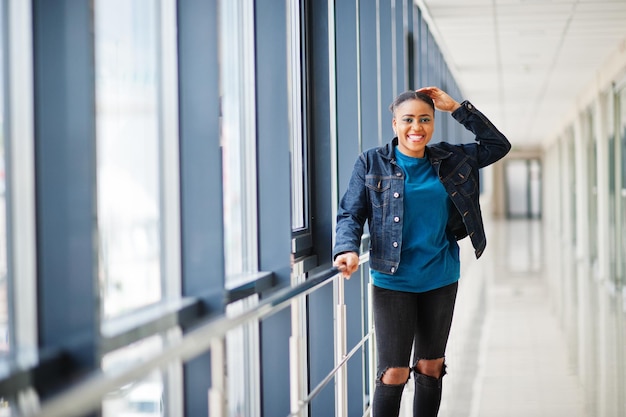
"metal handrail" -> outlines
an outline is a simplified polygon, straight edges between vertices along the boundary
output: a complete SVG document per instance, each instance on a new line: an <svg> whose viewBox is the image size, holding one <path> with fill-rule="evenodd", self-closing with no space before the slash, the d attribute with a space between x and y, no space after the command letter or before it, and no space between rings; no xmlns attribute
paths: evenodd
<svg viewBox="0 0 626 417"><path fill-rule="evenodd" d="M357 352L362 348L366 341L372 337L373 333L370 331L358 342L348 354L346 354L343 358L327 375L310 393L305 399L300 402L298 410L291 413L286 417L297 417L303 409L310 403L334 377L338 370L345 365L348 360Z"/></svg>
<svg viewBox="0 0 626 417"><path fill-rule="evenodd" d="M100 405L103 397L110 392L136 380L141 379L156 369L163 369L175 360L186 361L208 351L226 336L227 332L248 322L266 317L288 307L296 297L307 295L326 284L340 272L335 266L314 275L299 285L283 289L263 300L255 308L243 312L235 316L229 317L223 315L209 320L185 334L184 338L171 344L161 352L147 358L142 362L116 372L99 372L44 402L36 412L24 413L25 417L45 416L50 417L70 417L83 415L92 411ZM344 357L331 374L336 373L356 350ZM361 346L369 334L356 347ZM310 401L312 397L310 394L306 401ZM316 387L315 394L320 391ZM326 383L331 380L331 375Z"/></svg>

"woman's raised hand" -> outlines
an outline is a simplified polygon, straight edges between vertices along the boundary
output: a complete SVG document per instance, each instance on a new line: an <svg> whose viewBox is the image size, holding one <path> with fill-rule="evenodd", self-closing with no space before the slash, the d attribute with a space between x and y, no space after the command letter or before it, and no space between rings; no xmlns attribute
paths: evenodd
<svg viewBox="0 0 626 417"><path fill-rule="evenodd" d="M429 96L433 101L436 109L443 111L452 112L460 107L459 103L442 90L437 87L424 87L415 91L423 93Z"/></svg>

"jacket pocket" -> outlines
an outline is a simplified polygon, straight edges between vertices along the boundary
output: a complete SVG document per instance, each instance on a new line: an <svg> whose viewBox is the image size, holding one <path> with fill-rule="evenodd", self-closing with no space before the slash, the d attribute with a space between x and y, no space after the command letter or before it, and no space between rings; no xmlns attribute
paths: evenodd
<svg viewBox="0 0 626 417"><path fill-rule="evenodd" d="M477 179L477 175L473 175L472 168L469 164L463 164L452 174L450 179L454 186L457 191L466 196L473 196L477 192L478 188Z"/></svg>
<svg viewBox="0 0 626 417"><path fill-rule="evenodd" d="M388 177L379 176L375 175L367 175L365 182L372 205L377 208L387 206L389 203L391 184L391 179Z"/></svg>

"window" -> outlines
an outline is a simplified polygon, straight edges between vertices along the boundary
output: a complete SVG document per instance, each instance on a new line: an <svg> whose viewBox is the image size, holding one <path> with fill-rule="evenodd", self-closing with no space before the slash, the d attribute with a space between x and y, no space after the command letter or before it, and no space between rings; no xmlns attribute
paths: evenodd
<svg viewBox="0 0 626 417"><path fill-rule="evenodd" d="M95 20L97 163L97 184L100 280L102 299L103 317L108 318L159 301L162 293L160 260L161 252L160 168L159 73L159 10L157 1L123 0L98 0L94 2Z"/></svg>
<svg viewBox="0 0 626 417"><path fill-rule="evenodd" d="M617 219L618 225L616 229L618 244L618 254L622 254L626 253L626 87L619 92L616 105L618 106L617 129L616 134L620 144L618 146L618 169L616 181L620 189L618 195L616 212L622 217ZM618 264L618 276L620 277L622 284L626 283L626 257L620 256L622 264Z"/></svg>
<svg viewBox="0 0 626 417"><path fill-rule="evenodd" d="M7 272L7 216L5 159L6 155L5 150L5 141L8 135L6 123L7 115L5 108L7 93L4 88L6 84L4 71L5 65L5 26L6 22L5 15L5 2L0 0L0 357L6 355L10 350L10 346L9 342L10 338L9 329L10 325L9 316L9 301L8 292L9 290Z"/></svg>
<svg viewBox="0 0 626 417"><path fill-rule="evenodd" d="M593 110L589 109L586 113L584 125L585 127L583 138L586 147L585 154L587 157L588 177L587 202L588 200L589 230L589 260L593 266L597 267L598 255L598 230L599 226L598 209L598 189L597 166L597 138L595 134L595 125L598 121L594 114Z"/></svg>
<svg viewBox="0 0 626 417"><path fill-rule="evenodd" d="M538 159L512 159L506 161L505 165L507 200L507 217L512 218L541 218L541 204L540 200L541 194L541 182L540 177L541 166Z"/></svg>
<svg viewBox="0 0 626 417"><path fill-rule="evenodd" d="M0 358L10 351L15 353L21 350L33 351L37 345L36 258L35 223L35 196L33 84L32 39L32 11L29 3L0 0Z"/></svg>
<svg viewBox="0 0 626 417"><path fill-rule="evenodd" d="M566 180L568 183L565 188L567 194L569 198L566 201L566 207L570 207L570 224L565 226L566 230L571 230L571 241L572 247L575 247L578 239L577 226L577 218L578 214L576 201L577 197L576 177L575 173L577 168L575 154L575 146L574 133L573 129L569 129L566 140L565 157L565 161L569 168L569 175Z"/></svg>
<svg viewBox="0 0 626 417"><path fill-rule="evenodd" d="M97 186L97 222L99 241L99 277L104 321L166 299L180 297L180 220L178 122L176 0L96 0L94 4L95 44ZM144 380L110 394L103 403L103 416L155 415L180 414L181 405L176 401L166 401L181 397L180 366L173 366L162 372L156 372ZM101 362L104 371L136 361L148 352L158 349L175 335L170 331L167 335L153 336L114 352L107 352Z"/></svg>
<svg viewBox="0 0 626 417"><path fill-rule="evenodd" d="M302 69L306 68L302 33L302 18L305 14L301 11L302 6L299 1L293 1L289 3L290 8L289 25L289 38L290 54L289 52L291 87L290 104L292 175L292 230L297 231L305 229L308 225L308 193L307 180L308 176L307 167L306 139L303 127L307 124L303 118L306 114L303 97L306 96L303 84L303 74Z"/></svg>
<svg viewBox="0 0 626 417"><path fill-rule="evenodd" d="M607 111L606 116L603 120L607 130L607 163L605 167L608 181L604 186L607 187L608 195L608 216L607 220L608 232L608 277L612 284L615 284L616 276L616 262L618 262L617 252L616 237L617 224L616 217L616 190L616 165L619 152L616 146L618 142L616 141L615 120L617 105L615 102L616 96L614 95L606 95L603 99L605 103Z"/></svg>
<svg viewBox="0 0 626 417"><path fill-rule="evenodd" d="M256 272L258 265L257 261L256 234L256 143L254 45L254 2L249 0L220 1L220 64L222 118L221 123L221 142L223 154L224 226L225 242L226 286L234 286L241 281L243 274Z"/></svg>
<svg viewBox="0 0 626 417"><path fill-rule="evenodd" d="M0 364L5 359L20 357L24 353L36 352L37 346L36 257L35 222L34 118L33 110L32 13L30 2L0 0ZM19 413L18 399L0 396L0 415L13 415ZM29 389L29 396L36 397L35 390Z"/></svg>
<svg viewBox="0 0 626 417"><path fill-rule="evenodd" d="M288 72L290 80L289 113L290 124L291 178L292 189L291 194L292 246L292 253L294 258L302 258L311 254L313 244L310 219L309 178L309 138L307 132L308 121L307 117L309 113L306 97L308 97L306 77L307 59L305 30L306 4L304 0L288 2L288 11L289 15L287 41L290 50L288 54L289 64Z"/></svg>
<svg viewBox="0 0 626 417"><path fill-rule="evenodd" d="M256 118L255 97L254 2L250 0L223 0L219 5L221 123L221 138L223 166L224 231L226 287L233 288L251 279L258 270L257 240ZM258 325L246 325L229 332L226 339L229 401L229 416L257 416L260 405L259 394L259 354ZM226 307L229 314L246 308L250 308L257 303L257 297L253 296Z"/></svg>

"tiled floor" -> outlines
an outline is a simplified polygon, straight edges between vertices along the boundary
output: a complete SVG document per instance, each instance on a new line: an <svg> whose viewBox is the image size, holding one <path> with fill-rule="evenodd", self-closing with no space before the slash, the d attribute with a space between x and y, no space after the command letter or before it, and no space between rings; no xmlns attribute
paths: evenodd
<svg viewBox="0 0 626 417"><path fill-rule="evenodd" d="M480 260L474 260L469 242L462 241L462 275L454 322L447 353L448 374L444 379L444 392L439 417L585 417L582 391L570 362L564 334L552 312L545 280L542 274L543 265L539 221L491 221L488 225L488 249ZM403 401L403 416L412 416L410 401ZM406 397L412 396L412 380L407 386Z"/></svg>

